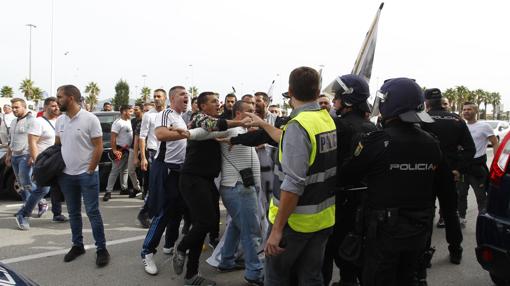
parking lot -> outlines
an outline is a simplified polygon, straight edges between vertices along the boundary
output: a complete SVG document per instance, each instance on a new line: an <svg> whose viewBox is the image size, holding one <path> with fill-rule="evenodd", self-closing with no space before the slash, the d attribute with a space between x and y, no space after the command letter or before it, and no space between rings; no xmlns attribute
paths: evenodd
<svg viewBox="0 0 510 286"><path fill-rule="evenodd" d="M18 231L13 215L21 205L19 201L0 201L0 261L9 265L42 285L182 285L182 278L173 274L170 257L160 252L155 256L160 272L155 276L150 276L144 272L139 253L146 231L138 226L135 219L142 200L132 199L114 194L113 199L106 203L100 201L110 253L112 257L111 264L101 270L95 267L95 254L90 226L84 212L84 240L89 248L85 255L70 263L63 263L63 257L70 246L70 231L68 223L58 224L51 222L51 213L47 213L41 218L32 218L30 231ZM481 268L476 260L474 249L476 244L475 232L476 210L476 199L471 191L469 198L468 224L464 231L464 258L460 266L449 264L447 245L445 241L444 230L434 228L433 243L437 250L433 259L433 265L429 272L429 285L492 285L488 274ZM242 272L220 274L204 262L200 269L203 275L217 281L219 285L245 285ZM202 257L202 261L210 255L210 249L206 249ZM334 275L338 279L338 272ZM225 212L223 208L223 220Z"/></svg>

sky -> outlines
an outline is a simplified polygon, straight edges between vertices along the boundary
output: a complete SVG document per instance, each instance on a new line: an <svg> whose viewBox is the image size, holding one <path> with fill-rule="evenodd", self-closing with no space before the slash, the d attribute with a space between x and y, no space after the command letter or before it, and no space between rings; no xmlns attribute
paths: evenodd
<svg viewBox="0 0 510 286"><path fill-rule="evenodd" d="M338 75L350 73L364 38L379 6L380 1L317 0L313 1L261 0L257 1L227 0L191 0L185 1L153 0L142 1L126 0L18 0L0 2L0 86L12 86L20 97L19 85L29 74L29 23L38 26L32 30L32 80L50 95L54 95L57 87L64 84L74 84L84 92L86 85L92 81L97 82L101 90L100 99L113 98L115 84L121 79L126 80L131 88L130 98L137 98L144 83L152 89L163 88L167 90L174 85L195 86L201 91L214 91L224 95L235 87L238 95L268 90L274 79L274 102L281 101L280 94L287 90L288 76L295 67L308 66L323 70L324 87ZM508 33L510 2L502 0L470 1L435 1L387 0L380 18L376 52L370 85L372 93L388 78L403 76L413 78L422 86L445 89L459 85L500 93L506 110L510 109L510 58Z"/></svg>

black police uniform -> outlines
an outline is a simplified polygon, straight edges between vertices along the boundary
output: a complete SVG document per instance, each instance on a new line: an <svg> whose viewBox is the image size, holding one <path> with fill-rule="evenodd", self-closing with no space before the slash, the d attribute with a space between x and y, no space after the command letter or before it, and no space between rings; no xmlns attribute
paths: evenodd
<svg viewBox="0 0 510 286"><path fill-rule="evenodd" d="M395 119L386 123L383 130L370 133L360 141L350 162L344 166L342 173L346 176L366 177L367 189L365 220L365 243L362 282L364 286L381 285L412 285L413 277L417 262L424 249L429 234L434 212L435 191L434 183L444 175L445 164L438 141L431 135L423 130L417 125Z"/></svg>
<svg viewBox="0 0 510 286"><path fill-rule="evenodd" d="M340 271L341 282L346 282L355 283L361 274L359 268L351 262L344 260L339 256L338 249L347 234L354 231L356 210L360 206L362 194L359 190L366 188L366 185L359 180L352 180L348 177L342 175L341 166L350 160L357 143L363 134L376 131L375 125L364 117L364 113L356 109L341 115L341 117L335 117L334 120L337 130L337 156L338 166L337 181L336 200L335 226L332 234L328 240L325 253L323 267L323 275L324 285L329 285L332 278L333 266L333 260Z"/></svg>
<svg viewBox="0 0 510 286"><path fill-rule="evenodd" d="M422 124L423 129L435 135L438 139L447 164L447 177L441 182L437 182L443 186L437 186L437 188L444 188L446 192L439 192L438 197L440 208L440 213L445 222L446 232L446 239L449 244L449 248L451 255L458 255L462 252L461 243L463 238L457 213L457 193L452 170L456 170L462 173L469 167L469 163L475 152L475 146L472 137L466 124L457 114L451 113L441 108L433 108L428 111L429 116L436 122ZM424 261L417 273L425 274L425 268L430 261ZM426 250L430 249L431 242L429 237ZM460 256L459 260L454 263L460 262Z"/></svg>

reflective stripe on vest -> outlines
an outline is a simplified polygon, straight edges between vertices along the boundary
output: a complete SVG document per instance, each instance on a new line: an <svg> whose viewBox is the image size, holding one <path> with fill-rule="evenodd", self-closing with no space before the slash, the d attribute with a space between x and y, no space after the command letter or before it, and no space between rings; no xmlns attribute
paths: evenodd
<svg viewBox="0 0 510 286"><path fill-rule="evenodd" d="M324 201L319 204L315 205L310 205L296 206L295 211L294 209L293 213L298 214L313 214L318 213L335 204L335 197L330 197ZM278 198L272 197L272 201L275 206L279 208L279 202Z"/></svg>
<svg viewBox="0 0 510 286"><path fill-rule="evenodd" d="M315 110L311 111L303 111L288 122L296 121L307 133L311 143L310 158L308 164L309 168L304 182L305 188L304 192L300 197L298 204L293 212L289 217L287 222L294 231L305 233L315 232L333 226L335 222L335 199L333 189L329 187L336 176L336 127L331 117L327 111L321 110ZM279 163L282 157L282 144L285 134L286 126L284 126L280 142L278 161L275 171L275 174L282 182L285 176ZM270 222L274 224L278 212L279 202L278 197L273 197L270 202L269 217Z"/></svg>

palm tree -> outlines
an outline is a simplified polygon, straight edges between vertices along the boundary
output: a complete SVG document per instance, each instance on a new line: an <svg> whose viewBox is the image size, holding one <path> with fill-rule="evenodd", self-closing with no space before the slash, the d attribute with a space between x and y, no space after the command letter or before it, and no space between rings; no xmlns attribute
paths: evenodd
<svg viewBox="0 0 510 286"><path fill-rule="evenodd" d="M457 107L459 108L459 114L460 112L464 102L468 101L472 95L467 87L463 86L456 86L454 90L455 90L457 103Z"/></svg>
<svg viewBox="0 0 510 286"><path fill-rule="evenodd" d="M96 105L97 105L98 100L98 96L101 90L100 89L96 82L90 82L86 87L84 92L90 94L85 98L85 102L90 105L91 110L94 110Z"/></svg>
<svg viewBox="0 0 510 286"><path fill-rule="evenodd" d="M33 81L29 79L24 79L26 80L23 80L19 88L19 89L24 95L24 96L27 100L31 100L33 99L34 89L34 83Z"/></svg>
<svg viewBox="0 0 510 286"><path fill-rule="evenodd" d="M0 93L2 97L11 98L13 97L13 88L8 86L3 86L1 90L0 89Z"/></svg>
<svg viewBox="0 0 510 286"><path fill-rule="evenodd" d="M31 100L32 100L36 103L36 107L39 101L43 99L42 95L43 93L43 91L38 87L34 87L32 91L32 96Z"/></svg>
<svg viewBox="0 0 510 286"><path fill-rule="evenodd" d="M198 88L194 86L190 86L192 87L189 87L188 92L191 96L193 98L198 96Z"/></svg>
<svg viewBox="0 0 510 286"><path fill-rule="evenodd" d="M478 107L479 112L480 111L478 116L481 118L484 117L482 118L486 119L486 109L484 110L483 117L482 115L480 105L484 102L485 102L487 96L487 92L481 89L478 89L474 91L475 97L474 101Z"/></svg>
<svg viewBox="0 0 510 286"><path fill-rule="evenodd" d="M141 99L143 103L145 103L149 101L149 98L151 93L151 89L148 87L143 87L141 90Z"/></svg>
<svg viewBox="0 0 510 286"><path fill-rule="evenodd" d="M456 111L457 105L456 93L454 89L450 88L448 88L443 92L443 96L448 99L449 103L450 102L451 109L454 113Z"/></svg>
<svg viewBox="0 0 510 286"><path fill-rule="evenodd" d="M500 92L491 92L490 94L491 104L493 108L492 111L493 115L493 119L496 119L496 112L497 112L499 116L499 106L501 102L501 95L498 93Z"/></svg>

